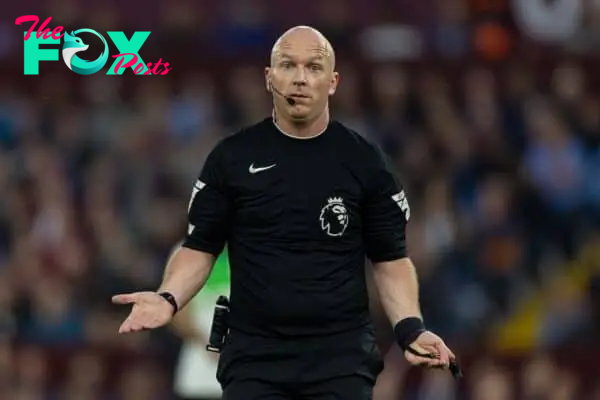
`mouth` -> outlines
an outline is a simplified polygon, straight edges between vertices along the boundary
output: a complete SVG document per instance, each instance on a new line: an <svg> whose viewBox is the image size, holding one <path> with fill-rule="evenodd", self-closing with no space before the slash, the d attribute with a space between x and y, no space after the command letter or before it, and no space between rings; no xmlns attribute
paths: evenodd
<svg viewBox="0 0 600 400"><path fill-rule="evenodd" d="M303 104L307 102L310 98L310 96L303 94L295 93L288 96L288 97L292 99L298 104Z"/></svg>

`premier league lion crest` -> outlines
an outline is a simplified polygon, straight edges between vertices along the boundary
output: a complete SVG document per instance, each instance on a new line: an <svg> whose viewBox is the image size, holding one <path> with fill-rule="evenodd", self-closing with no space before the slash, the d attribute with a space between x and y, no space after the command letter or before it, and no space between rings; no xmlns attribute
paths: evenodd
<svg viewBox="0 0 600 400"><path fill-rule="evenodd" d="M321 209L320 218L321 228L330 236L334 237L343 235L349 223L349 215L346 207L343 203L343 199L340 197L335 197L327 199L327 204Z"/></svg>

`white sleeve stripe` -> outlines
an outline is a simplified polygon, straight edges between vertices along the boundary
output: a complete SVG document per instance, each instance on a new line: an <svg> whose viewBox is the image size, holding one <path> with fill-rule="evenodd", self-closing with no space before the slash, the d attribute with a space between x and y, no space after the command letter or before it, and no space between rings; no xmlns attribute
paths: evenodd
<svg viewBox="0 0 600 400"><path fill-rule="evenodd" d="M206 185L205 183L198 179L194 185L195 188L199 190L202 190Z"/></svg>
<svg viewBox="0 0 600 400"><path fill-rule="evenodd" d="M393 200L400 208L403 212L405 217L406 222L410 219L410 207L403 189L400 192L390 197L393 199Z"/></svg>
<svg viewBox="0 0 600 400"><path fill-rule="evenodd" d="M190 199L188 205L188 213L189 213L194 200L198 192L204 188L206 186L205 183L198 179L194 185Z"/></svg>

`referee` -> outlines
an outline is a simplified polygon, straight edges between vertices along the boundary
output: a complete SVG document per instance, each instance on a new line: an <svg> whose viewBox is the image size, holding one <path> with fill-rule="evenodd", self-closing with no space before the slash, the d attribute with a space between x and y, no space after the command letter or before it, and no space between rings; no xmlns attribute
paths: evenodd
<svg viewBox="0 0 600 400"><path fill-rule="evenodd" d="M405 227L411 213L405 194L379 148L340 123L330 119L328 100L335 92L339 81L333 48L320 32L306 26L297 26L284 33L272 48L270 67L265 68L265 84L274 101L273 115L222 140L211 152L193 189L189 205L189 226L186 239L167 264L162 286L155 292L140 292L114 296L113 303L134 305L118 332L127 333L168 325L176 311L185 306L207 281L215 259L227 244L231 266L230 330L220 357L217 374L225 400L280 399L371 399L373 386L383 367L369 313L364 263L366 258L372 262L379 297L409 364L447 368L455 357L440 338L425 328L419 308L417 273L406 252Z"/></svg>

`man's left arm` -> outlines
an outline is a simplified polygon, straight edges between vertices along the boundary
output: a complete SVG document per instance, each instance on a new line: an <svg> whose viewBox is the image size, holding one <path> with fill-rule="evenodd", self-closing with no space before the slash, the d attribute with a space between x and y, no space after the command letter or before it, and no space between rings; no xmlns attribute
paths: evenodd
<svg viewBox="0 0 600 400"><path fill-rule="evenodd" d="M454 355L447 347L442 339L425 328L419 302L419 286L416 270L407 253L406 244L406 226L410 218L410 208L404 191L384 154L380 152L375 163L369 170L369 183L363 208L364 238L367 256L373 264L374 279L382 306L394 328L395 339L412 365L448 366ZM410 351L415 351L426 356L420 356ZM434 354L435 358L427 357Z"/></svg>
<svg viewBox="0 0 600 400"><path fill-rule="evenodd" d="M397 322L404 319L413 317L423 319L420 308L419 299L419 287L417 274L414 265L409 257L404 257L396 260L377 262L373 264L374 272L374 279L384 311L392 323Z"/></svg>

